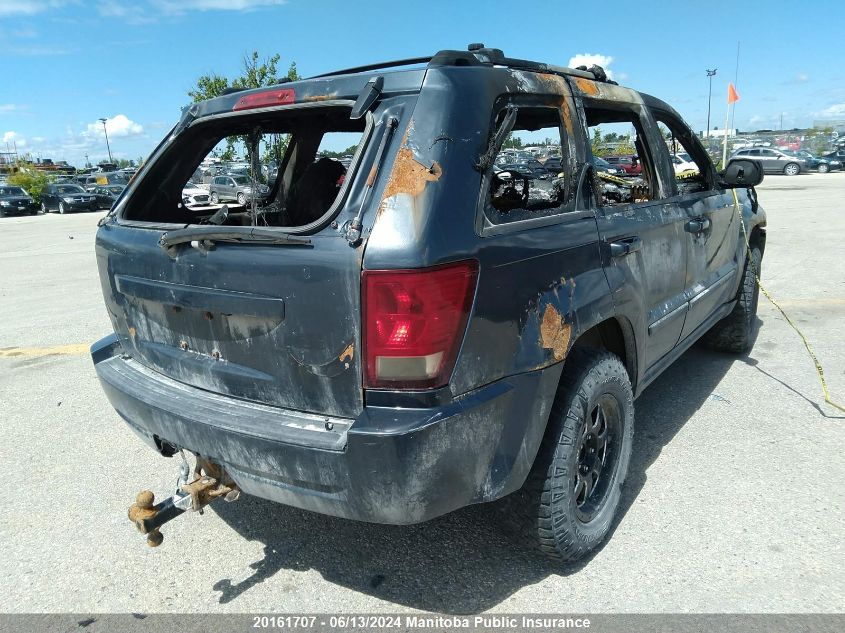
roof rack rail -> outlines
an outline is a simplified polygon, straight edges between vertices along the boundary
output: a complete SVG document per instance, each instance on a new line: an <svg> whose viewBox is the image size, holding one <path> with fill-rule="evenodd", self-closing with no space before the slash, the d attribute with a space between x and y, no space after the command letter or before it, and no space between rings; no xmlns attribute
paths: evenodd
<svg viewBox="0 0 845 633"><path fill-rule="evenodd" d="M608 79L604 70L599 66L595 65L588 69L584 65L575 69L535 61L506 57L501 49L489 48L481 43L474 43L469 45L466 51L454 50L441 50L433 56L411 58L378 63L334 71L310 77L312 79L367 72L382 69L422 64L427 64L428 67L447 66L471 66L490 65L562 75L574 76L601 82L614 83Z"/></svg>
<svg viewBox="0 0 845 633"><path fill-rule="evenodd" d="M374 70L427 63L431 61L433 57L427 56L378 63L362 66L339 70L321 74L307 78L312 79L365 72Z"/></svg>

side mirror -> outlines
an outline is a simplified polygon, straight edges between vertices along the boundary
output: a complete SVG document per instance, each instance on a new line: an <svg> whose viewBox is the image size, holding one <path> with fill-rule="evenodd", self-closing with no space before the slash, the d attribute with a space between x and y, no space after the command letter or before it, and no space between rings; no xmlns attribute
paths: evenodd
<svg viewBox="0 0 845 633"><path fill-rule="evenodd" d="M749 159L739 158L731 159L725 170L720 175L721 184L727 188L754 187L760 184L763 180L764 176L761 163Z"/></svg>

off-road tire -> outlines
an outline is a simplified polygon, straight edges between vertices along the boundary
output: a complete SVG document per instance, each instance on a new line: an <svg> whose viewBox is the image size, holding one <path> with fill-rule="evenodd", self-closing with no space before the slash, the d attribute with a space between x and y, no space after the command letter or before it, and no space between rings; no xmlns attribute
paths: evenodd
<svg viewBox="0 0 845 633"><path fill-rule="evenodd" d="M818 172L821 173L828 173L829 171L829 166L826 164L820 164L818 167Z"/></svg>
<svg viewBox="0 0 845 633"><path fill-rule="evenodd" d="M634 431L634 406L630 379L621 360L609 352L591 348L574 348L568 357L549 418L545 435L531 471L523 487L507 498L505 510L520 539L557 561L573 561L584 557L603 542L611 528L621 496L621 487L627 473ZM581 444L589 420L599 401L611 399L618 407L618 421L611 432L611 424L606 422L605 431L608 435L608 459L612 454L613 464L607 463L606 482L599 477L596 487L602 486L600 501L586 522L579 513L576 476Z"/></svg>
<svg viewBox="0 0 845 633"><path fill-rule="evenodd" d="M789 163L784 166L783 173L789 176L795 176L800 174L801 170L800 166L796 163Z"/></svg>
<svg viewBox="0 0 845 633"><path fill-rule="evenodd" d="M753 268L746 257L742 280L737 293L735 306L730 314L715 325L704 335L703 342L709 347L718 351L741 354L750 350L754 340L754 329L756 325L756 315L759 298L759 289L755 274L759 276L761 268L762 254L759 248L753 247L751 252Z"/></svg>

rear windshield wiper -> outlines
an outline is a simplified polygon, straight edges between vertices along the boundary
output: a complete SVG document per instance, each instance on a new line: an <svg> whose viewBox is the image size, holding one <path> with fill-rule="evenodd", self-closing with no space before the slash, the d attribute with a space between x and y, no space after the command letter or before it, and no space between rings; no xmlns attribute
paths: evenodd
<svg viewBox="0 0 845 633"><path fill-rule="evenodd" d="M282 233L278 229L248 226L234 226L230 227L210 226L193 226L166 232L160 237L159 244L170 256L175 256L177 245L196 242L196 246L201 250L206 251L211 249L216 242L253 243L272 245L291 245L296 246L311 245L311 240Z"/></svg>

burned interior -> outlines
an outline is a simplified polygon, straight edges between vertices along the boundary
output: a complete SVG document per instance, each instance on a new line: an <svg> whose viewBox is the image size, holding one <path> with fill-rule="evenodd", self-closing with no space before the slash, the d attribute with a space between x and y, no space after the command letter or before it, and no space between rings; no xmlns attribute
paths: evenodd
<svg viewBox="0 0 845 633"><path fill-rule="evenodd" d="M348 188L369 122L369 117L350 119L350 107L321 105L317 107L300 106L253 114L225 114L199 122L182 131L151 167L122 213L123 220L157 223L300 228L313 224L335 209ZM183 201L182 189L195 183L210 189L210 204L192 205ZM244 157L240 172L215 170L214 159L226 150ZM357 147L353 159L347 164L327 155L327 150L340 147Z"/></svg>
<svg viewBox="0 0 845 633"><path fill-rule="evenodd" d="M597 192L598 203L603 206L641 202L655 199L659 190L652 157L638 113L628 106L610 107L605 106L595 107L585 104L584 111L591 139L596 131L616 128L623 132L633 130L633 144L635 152L633 158L635 166L638 162L642 169L638 178L620 178L604 173L599 170L594 170L593 188Z"/></svg>
<svg viewBox="0 0 845 633"><path fill-rule="evenodd" d="M578 167L574 159L567 150L569 146L561 121L560 110L556 104L539 104L535 102L528 104L510 104L498 112L491 141L496 152L496 157L488 177L486 215L493 225L562 213L573 208L574 197L573 193ZM530 144L532 140L551 141L559 145L562 154L555 157L561 168L552 170L548 165L532 165L509 158L508 149L515 146L520 147Z"/></svg>

